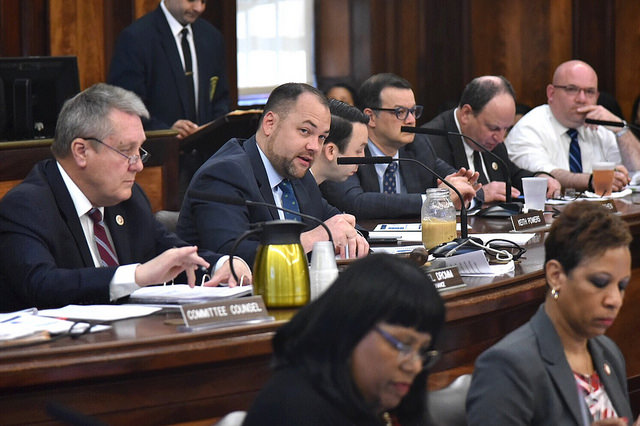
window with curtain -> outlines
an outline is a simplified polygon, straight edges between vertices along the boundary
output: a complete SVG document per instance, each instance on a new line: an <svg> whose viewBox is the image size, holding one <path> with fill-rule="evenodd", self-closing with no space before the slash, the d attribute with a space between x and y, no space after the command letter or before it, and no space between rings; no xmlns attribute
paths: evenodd
<svg viewBox="0 0 640 426"><path fill-rule="evenodd" d="M282 83L291 82L300 82L314 84L313 40L313 0L237 0L237 58L239 105L251 105L264 104L271 90Z"/></svg>

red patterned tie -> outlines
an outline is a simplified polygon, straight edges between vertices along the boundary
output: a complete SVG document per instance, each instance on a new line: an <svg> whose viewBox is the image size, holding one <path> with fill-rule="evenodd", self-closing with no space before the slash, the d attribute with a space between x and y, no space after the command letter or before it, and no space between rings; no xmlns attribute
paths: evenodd
<svg viewBox="0 0 640 426"><path fill-rule="evenodd" d="M111 245L107 236L102 219L102 215L99 209L93 207L89 212L89 216L94 223L94 237L99 253L101 260L101 266L105 267L108 266L117 266L119 265L116 254Z"/></svg>

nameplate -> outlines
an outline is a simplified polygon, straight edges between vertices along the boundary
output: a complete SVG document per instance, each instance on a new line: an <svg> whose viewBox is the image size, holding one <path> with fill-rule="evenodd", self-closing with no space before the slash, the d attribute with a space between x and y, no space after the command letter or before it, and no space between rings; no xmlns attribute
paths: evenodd
<svg viewBox="0 0 640 426"><path fill-rule="evenodd" d="M438 291L448 290L454 288L465 286L461 277L457 266L450 267L430 270L426 271L427 274L433 283L435 287Z"/></svg>
<svg viewBox="0 0 640 426"><path fill-rule="evenodd" d="M589 201L596 204L600 204L601 205L609 210L614 213L617 212L617 208L614 201L611 199L606 199L602 200L594 201Z"/></svg>
<svg viewBox="0 0 640 426"><path fill-rule="evenodd" d="M510 217L512 222L513 228L516 232L536 228L542 227L546 226L546 224L543 213L542 211L534 211L527 213L518 215L514 215Z"/></svg>
<svg viewBox="0 0 640 426"><path fill-rule="evenodd" d="M199 327L197 326L231 323L256 320L267 320L270 318L261 296L253 296L234 299L229 299L206 303L182 305L180 307L184 323L187 327Z"/></svg>

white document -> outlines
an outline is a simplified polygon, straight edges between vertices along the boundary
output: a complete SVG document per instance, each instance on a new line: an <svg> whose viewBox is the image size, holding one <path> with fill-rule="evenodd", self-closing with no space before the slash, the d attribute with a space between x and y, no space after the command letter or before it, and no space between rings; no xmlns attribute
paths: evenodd
<svg viewBox="0 0 640 426"><path fill-rule="evenodd" d="M506 274L513 271L515 267L513 260L505 264L489 265L483 250L478 250L463 254L440 258L440 260L444 260L447 267L457 266L461 276L493 276Z"/></svg>
<svg viewBox="0 0 640 426"><path fill-rule="evenodd" d="M133 305L68 305L62 308L43 310L39 311L39 315L58 318L103 322L120 320L130 318L146 316L158 311L162 308L158 307L152 307Z"/></svg>
<svg viewBox="0 0 640 426"><path fill-rule="evenodd" d="M77 324L71 329L75 322L62 319L43 316L31 313L17 313L13 316L7 315L3 317L2 322L0 322L0 340L6 340L24 337L41 332L48 332L52 334L59 334L68 332L79 333L83 332L90 324L82 322ZM92 327L91 331L94 332L104 330L111 327L100 325Z"/></svg>
<svg viewBox="0 0 640 426"><path fill-rule="evenodd" d="M392 246L388 246L372 247L370 248L372 252L377 253L402 254L407 254L411 253L414 249L419 248L424 248L423 243L418 245Z"/></svg>
<svg viewBox="0 0 640 426"><path fill-rule="evenodd" d="M176 285L158 286L148 286L135 291L130 297L130 301L136 303L165 303L174 304L197 303L238 297L252 294L253 286L217 287L212 287L196 286L192 288L185 284L174 284Z"/></svg>

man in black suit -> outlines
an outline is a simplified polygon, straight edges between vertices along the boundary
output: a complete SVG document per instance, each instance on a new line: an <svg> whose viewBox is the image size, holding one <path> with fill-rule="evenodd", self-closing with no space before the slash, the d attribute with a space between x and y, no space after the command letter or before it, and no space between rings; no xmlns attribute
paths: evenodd
<svg viewBox="0 0 640 426"><path fill-rule="evenodd" d="M458 107L444 112L422 126L467 135L503 160L507 166L506 172L501 164L465 138L453 135L443 136L430 136L433 147L439 158L456 167L463 167L479 172L485 202L502 202L506 200L505 173L509 173L512 183L511 197L518 197L522 188L522 178L536 176L534 172L522 169L509 160L507 149L503 143L508 130L513 124L515 117L515 94L510 82L501 76L483 76L474 79L464 89ZM548 179L547 194L550 198L560 194L560 183L550 175L542 174Z"/></svg>
<svg viewBox="0 0 640 426"><path fill-rule="evenodd" d="M184 137L196 131L199 126L227 113L229 109L229 91L224 58L224 41L221 33L204 19L198 19L207 6L205 0L163 0L158 7L123 30L118 40L111 63L107 82L135 92L142 98L150 113L150 121L144 123L147 130L174 128L179 132L179 137ZM183 43L188 44L192 65L192 74L187 73L186 59L183 50ZM193 80L193 93L189 88ZM186 30L186 35L181 34Z"/></svg>
<svg viewBox="0 0 640 426"><path fill-rule="evenodd" d="M115 86L96 84L65 103L58 120L52 149L55 159L38 163L22 183L8 193L0 202L0 311L10 311L34 306L38 308L60 307L69 304L96 304L119 300L142 286L167 282L185 270L189 284L194 285L196 267L216 262L220 265L209 285L214 285L229 278L228 261L220 255L209 252L197 252L197 247L189 246L153 218L148 199L134 180L148 154L141 147L145 137L140 117L148 117L148 113L141 100L133 93ZM235 261L240 273L250 276L250 271L243 261Z"/></svg>
<svg viewBox="0 0 640 426"><path fill-rule="evenodd" d="M401 131L401 126L414 126L422 111L422 106L416 104L414 94L408 81L396 75L385 73L372 76L363 83L358 94L359 108L369 116L368 130L369 142L364 156L391 156L395 158L408 158L420 161L451 182L462 194L466 204L474 197L479 186L476 184L477 176L463 168L457 171L445 162L437 158L427 137ZM321 186L322 193L329 202L344 211L355 215L358 219L375 218L419 217L426 188L448 187L438 181L434 175L418 165L406 162L394 162L389 165L385 164L360 166L356 174L350 177L344 182L324 182ZM452 192L452 199L459 209L461 203L456 194Z"/></svg>
<svg viewBox="0 0 640 426"><path fill-rule="evenodd" d="M194 194L206 192L216 195L269 203L293 209L323 220L331 230L336 247L343 257L348 247L350 257L363 256L368 253L368 245L365 239L356 232L354 216L342 214L324 200L309 169L329 132L331 118L327 100L322 93L309 85L298 83L287 83L276 88L269 97L256 134L247 140L231 139L197 171L187 191L177 226L178 234L193 244L219 252L229 252L238 237L258 222L289 218L277 209L258 206L240 206L205 200ZM311 252L314 242L328 239L325 229L305 220L309 230L301 234L301 242L305 252ZM255 259L258 242L255 238L242 241L236 253L249 262Z"/></svg>

